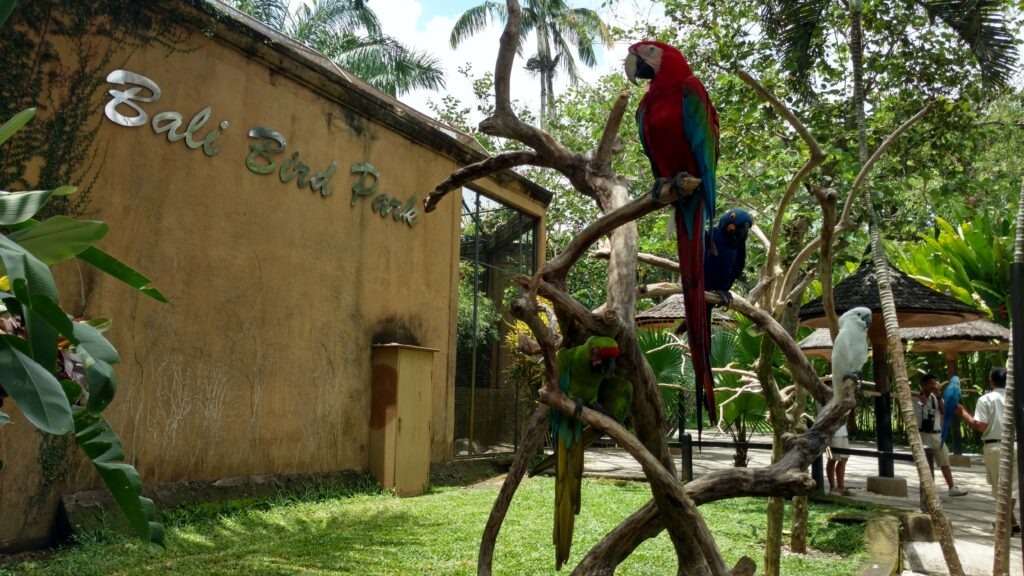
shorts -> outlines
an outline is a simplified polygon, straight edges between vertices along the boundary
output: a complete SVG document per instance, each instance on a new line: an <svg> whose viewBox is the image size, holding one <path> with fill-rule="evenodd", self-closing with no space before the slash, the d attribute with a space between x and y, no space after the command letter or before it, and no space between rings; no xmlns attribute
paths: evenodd
<svg viewBox="0 0 1024 576"><path fill-rule="evenodd" d="M921 432L920 435L923 445L931 448L935 465L940 467L949 467L949 454L947 448L943 445L940 449L941 433L929 433Z"/></svg>
<svg viewBox="0 0 1024 576"><path fill-rule="evenodd" d="M988 483L990 484L993 497L997 497L997 488L999 480L999 464L1001 452L1001 443L988 443L983 445L983 455L986 468ZM1011 464L1012 475L1011 476L1011 495L1015 493L1013 485L1018 479L1017 467L1012 459Z"/></svg>
<svg viewBox="0 0 1024 576"><path fill-rule="evenodd" d="M830 448L849 449L850 447L848 436L833 436L830 441ZM848 460L848 455L844 454L837 454L830 459L835 460Z"/></svg>

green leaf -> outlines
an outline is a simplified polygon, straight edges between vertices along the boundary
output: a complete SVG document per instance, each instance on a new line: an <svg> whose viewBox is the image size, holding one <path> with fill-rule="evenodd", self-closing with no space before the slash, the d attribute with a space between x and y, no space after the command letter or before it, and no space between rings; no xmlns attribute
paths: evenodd
<svg viewBox="0 0 1024 576"><path fill-rule="evenodd" d="M76 381L65 379L61 381L61 385L68 400L69 404L74 405L82 395L83 389Z"/></svg>
<svg viewBox="0 0 1024 576"><path fill-rule="evenodd" d="M100 332L104 332L109 329L112 325L112 321L110 318L102 317L87 319L84 323L95 328Z"/></svg>
<svg viewBox="0 0 1024 576"><path fill-rule="evenodd" d="M57 188L52 191L53 195L60 196L66 196L71 195L77 192L77 187L73 186L62 186Z"/></svg>
<svg viewBox="0 0 1024 576"><path fill-rule="evenodd" d="M152 282L141 274L102 250L95 247L90 247L77 255L77 257L119 280L137 289L148 296L162 303L169 303L169 300L156 289L148 286Z"/></svg>
<svg viewBox="0 0 1024 576"><path fill-rule="evenodd" d="M87 408L90 413L97 415L103 411L112 401L116 392L117 378L113 368L106 362L91 355L86 349L79 347L78 352L82 359L89 386L89 397L87 403Z"/></svg>
<svg viewBox="0 0 1024 576"><path fill-rule="evenodd" d="M99 330L87 323L83 322L76 322L73 326L74 333L73 340L77 347L86 349L90 355L97 359L110 364L115 364L120 361L119 356L116 350L102 334Z"/></svg>
<svg viewBox="0 0 1024 576"><path fill-rule="evenodd" d="M31 356L38 364L51 370L55 369L57 356L57 331L37 313L30 308L31 297L42 295L57 300L56 286L49 268L24 249L4 236L0 236L0 257L6 268L17 298L28 309L24 310L25 322L28 338L32 346Z"/></svg>
<svg viewBox="0 0 1024 576"><path fill-rule="evenodd" d="M5 425L10 423L10 417L6 414L2 412L0 412L0 426ZM2 461L0 461L0 470L2 470Z"/></svg>
<svg viewBox="0 0 1024 576"><path fill-rule="evenodd" d="M0 0L0 26L5 22L12 12L16 4L16 0ZM1 465L0 469L2 469Z"/></svg>
<svg viewBox="0 0 1024 576"><path fill-rule="evenodd" d="M47 266L22 247L3 236L0 236L0 258L13 285L17 279L24 279L27 283L30 294L45 294L58 301L56 286L52 274ZM22 300L25 305L30 303L26 300Z"/></svg>
<svg viewBox="0 0 1024 576"><path fill-rule="evenodd" d="M9 234L8 238L19 244L43 262L51 265L71 258L85 250L104 237L110 228L104 223L96 221L80 221L64 216L55 216L34 226Z"/></svg>
<svg viewBox="0 0 1024 576"><path fill-rule="evenodd" d="M53 374L24 353L9 340L18 338L11 336L0 337L0 374L4 375L3 388L11 396L28 419L39 429L50 434L61 435L73 431L73 426L71 410L61 384Z"/></svg>
<svg viewBox="0 0 1024 576"><path fill-rule="evenodd" d="M0 225L7 226L14 225L28 220L39 211L53 192L49 190L38 190L35 191L0 193Z"/></svg>
<svg viewBox="0 0 1024 576"><path fill-rule="evenodd" d="M153 502L149 499L141 496L141 479L136 469L129 464L121 462L125 457L123 446L116 434L102 417L90 414L87 410L75 406L74 412L75 438L81 448L90 459L102 479L138 536L144 541L164 546L164 530L162 525L154 521L156 516Z"/></svg>
<svg viewBox="0 0 1024 576"><path fill-rule="evenodd" d="M37 294L30 297L30 305L31 309L54 328L55 328L60 335L70 340L74 339L73 323L64 310L51 297L41 294Z"/></svg>
<svg viewBox="0 0 1024 576"><path fill-rule="evenodd" d="M28 108L16 114L2 126L0 126L0 144L4 143L28 122L33 118L36 112L36 108ZM0 4L0 14L2 14L3 7Z"/></svg>

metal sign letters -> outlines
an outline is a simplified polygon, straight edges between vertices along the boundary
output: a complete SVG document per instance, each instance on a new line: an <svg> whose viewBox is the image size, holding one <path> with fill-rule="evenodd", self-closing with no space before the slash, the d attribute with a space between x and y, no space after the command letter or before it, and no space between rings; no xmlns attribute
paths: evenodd
<svg viewBox="0 0 1024 576"><path fill-rule="evenodd" d="M213 113L210 107L203 108L184 124L185 120L181 113L174 111L162 111L150 117L142 105L156 102L161 97L161 90L155 82L144 76L130 71L118 69L109 73L106 81L125 88L108 90L112 98L104 108L104 114L112 122L121 126L135 128L149 124L156 135L164 135L171 144L182 140L192 150L201 149L206 156L213 157L222 150L215 144L222 132L231 126L227 120L220 121L217 128L204 130ZM331 196L330 182L337 169L337 162L333 161L324 169L315 171L301 160L299 151L295 150L285 157L289 144L283 134L266 126L254 125L247 134L253 140L243 162L249 171L258 175L277 174L280 181L285 184L294 181L298 188L307 188L323 197ZM415 225L419 214L416 194L406 201L377 192L381 181L379 171L369 163L357 162L352 165L350 172L356 176L352 189L351 205L355 207L361 197L366 197L371 211L384 218L390 215L395 222L404 222L411 227Z"/></svg>

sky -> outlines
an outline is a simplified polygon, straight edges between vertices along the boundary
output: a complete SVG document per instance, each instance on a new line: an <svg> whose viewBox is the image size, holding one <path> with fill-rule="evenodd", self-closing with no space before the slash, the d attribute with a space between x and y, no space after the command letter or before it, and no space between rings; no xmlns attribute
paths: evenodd
<svg viewBox="0 0 1024 576"><path fill-rule="evenodd" d="M457 73L460 67L470 64L476 78L488 71L493 71L502 27L501 23L494 23L488 30L474 35L453 51L449 45L450 31L460 15L468 8L481 4L483 0L370 0L369 5L377 15L385 33L397 39L407 46L428 52L437 58L444 69L447 85L445 91L418 91L399 97L401 101L426 114L434 116L427 105L430 100L439 101L446 94L452 94L472 109L476 103L470 80ZM595 9L607 24L627 27L636 22L659 21L663 16L662 8L652 0L619 0L612 9L601 8L601 0L570 0L570 6ZM593 70L580 65L582 81L592 81L609 73L621 73L628 42L615 45L608 53L601 46L596 48L598 64ZM518 57L513 69L512 86L512 98L528 103L535 112L539 109L539 79L530 76L523 68L524 60ZM560 93L566 86L566 78L556 78L555 90ZM290 0L293 8L305 0ZM536 41L530 38L527 47L533 47ZM535 51L527 49L526 55L530 55Z"/></svg>

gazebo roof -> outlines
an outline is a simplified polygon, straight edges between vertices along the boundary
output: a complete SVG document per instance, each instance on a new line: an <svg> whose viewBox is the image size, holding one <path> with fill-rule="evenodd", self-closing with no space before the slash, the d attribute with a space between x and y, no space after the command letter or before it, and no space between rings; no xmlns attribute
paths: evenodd
<svg viewBox="0 0 1024 576"><path fill-rule="evenodd" d="M909 351L918 352L939 352L950 353L992 350L1007 350L1010 333L1009 329L987 320L983 319L951 325L911 328L901 328L901 341L912 343ZM820 328L799 343L799 347L808 355L829 358L831 354L832 342L828 329Z"/></svg>
<svg viewBox="0 0 1024 576"><path fill-rule="evenodd" d="M664 321L685 320L684 300L682 294L673 294L657 305L636 315L636 321ZM734 321L730 316L715 309L712 312L712 322L717 323L726 323Z"/></svg>
<svg viewBox="0 0 1024 576"><path fill-rule="evenodd" d="M901 327L932 327L939 325L962 323L980 318L982 313L952 297L932 289L913 279L889 263L889 274ZM879 317L882 310L872 261L867 258L856 272L835 285L834 292L836 311L839 315L850 309L860 306L867 307ZM821 297L802 305L798 316L804 325L815 327L827 326Z"/></svg>

